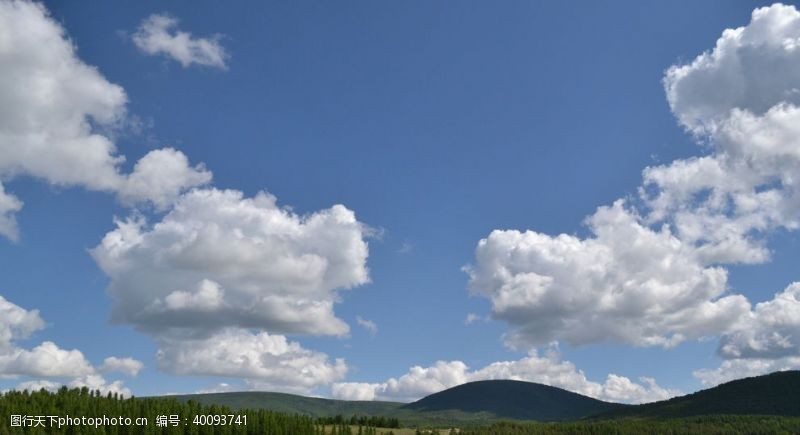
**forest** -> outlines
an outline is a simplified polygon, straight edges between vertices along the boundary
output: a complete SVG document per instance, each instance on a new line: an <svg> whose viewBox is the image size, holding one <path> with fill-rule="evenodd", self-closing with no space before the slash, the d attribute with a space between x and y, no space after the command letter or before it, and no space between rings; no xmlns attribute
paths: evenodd
<svg viewBox="0 0 800 435"><path fill-rule="evenodd" d="M663 419L649 418L627 418L612 420L590 420L554 423L526 422L503 422L482 426L470 426L458 428L434 428L398 429L402 423L395 418L355 416L314 418L306 416L284 414L266 410L234 410L226 406L204 405L194 401L183 402L170 397L148 398L123 398L114 394L103 395L97 390L62 388L56 392L40 391L12 391L0 394L0 435L21 434L190 434L194 435L217 434L330 435L375 435L395 432L437 435L524 435L557 434L800 434L800 417L745 415L718 415ZM68 416L72 424L64 424Z"/></svg>

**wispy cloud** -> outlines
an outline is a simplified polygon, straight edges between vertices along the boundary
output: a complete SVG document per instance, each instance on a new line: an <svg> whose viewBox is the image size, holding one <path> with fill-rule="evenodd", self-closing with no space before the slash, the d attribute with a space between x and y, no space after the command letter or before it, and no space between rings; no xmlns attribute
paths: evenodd
<svg viewBox="0 0 800 435"><path fill-rule="evenodd" d="M378 331L378 327L375 322L365 319L358 315L356 318L357 323L366 330L372 335L376 335Z"/></svg>
<svg viewBox="0 0 800 435"><path fill-rule="evenodd" d="M164 55L177 61L185 68L195 64L223 69L227 69L226 61L230 56L219 42L221 35L215 35L203 38L194 37L189 33L177 29L178 20L170 15L162 14L152 14L143 21L133 36L134 44L143 52L150 55Z"/></svg>

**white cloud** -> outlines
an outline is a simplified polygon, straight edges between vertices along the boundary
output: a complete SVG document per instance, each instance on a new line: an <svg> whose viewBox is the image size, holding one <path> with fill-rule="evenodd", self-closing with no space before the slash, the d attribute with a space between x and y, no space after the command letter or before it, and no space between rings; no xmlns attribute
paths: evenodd
<svg viewBox="0 0 800 435"><path fill-rule="evenodd" d="M17 241L19 238L19 232L15 214L22 209L23 203L15 196L5 192L4 186L0 182L0 234L13 241Z"/></svg>
<svg viewBox="0 0 800 435"><path fill-rule="evenodd" d="M160 222L148 227L142 219L118 222L118 228L106 235L101 244L92 250L93 259L112 280L108 290L114 302L113 317L115 321L129 323L149 332L207 334L224 327L262 328L273 333L299 333L345 335L349 329L346 323L335 316L333 307L338 298L337 291L368 283L366 227L357 221L353 212L340 205L305 216L300 216L276 205L276 198L263 192L250 199L233 190L200 189L186 193Z"/></svg>
<svg viewBox="0 0 800 435"><path fill-rule="evenodd" d="M728 276L724 269L706 266L699 261L693 248L674 236L666 227L654 230L642 224L639 218L619 201L610 207L602 207L586 221L594 237L584 239L564 234L554 237L530 231L495 231L479 242L476 252L476 265L466 269L470 276L470 287L473 292L487 296L492 302L493 317L504 320L514 327L506 339L513 346L542 345L554 340L564 340L575 345L613 340L640 346L673 346L686 339L716 334L726 330L749 311L749 304L743 296L724 296Z"/></svg>
<svg viewBox="0 0 800 435"><path fill-rule="evenodd" d="M468 313L465 319L464 324L469 325L479 321L483 320L483 317L474 313Z"/></svg>
<svg viewBox="0 0 800 435"><path fill-rule="evenodd" d="M722 357L734 359L743 358L761 358L774 359L793 356L800 356L800 281L787 287L783 292L776 294L772 300L757 304L751 314L736 328L721 337L718 352Z"/></svg>
<svg viewBox="0 0 800 435"><path fill-rule="evenodd" d="M123 381L115 381L108 383L105 378L96 374L88 375L72 380L66 385L71 388L79 388L86 387L93 391L99 391L104 395L116 393L124 397L128 397L132 396L131 390L124 386Z"/></svg>
<svg viewBox="0 0 800 435"><path fill-rule="evenodd" d="M27 391L32 392L39 391L43 389L48 391L53 392L57 391L62 385L61 383L45 380L35 380L31 381L26 381L21 383L17 385L14 389L18 391Z"/></svg>
<svg viewBox="0 0 800 435"><path fill-rule="evenodd" d="M211 181L212 174L201 164L191 168L187 157L181 152L171 148L165 148L149 152L137 162L127 180L120 190L120 195L123 201L134 204L149 201L158 209L164 210L171 206L181 192L192 187L206 184Z"/></svg>
<svg viewBox="0 0 800 435"><path fill-rule="evenodd" d="M494 316L511 324L510 344L540 344L556 339L578 344L613 340L636 345L672 346L685 339L724 334L719 352L725 357L775 358L798 354L796 324L764 320L767 307L788 319L793 306L786 297L751 310L749 302L741 295L727 295L727 272L722 265L739 263L756 264L770 260L766 235L778 229L789 230L800 228L800 128L800 13L792 6L777 5L756 9L748 26L725 30L713 50L699 56L687 65L675 65L666 72L664 84L670 107L680 123L704 145L708 155L674 161L666 165L644 168L639 202L602 207L586 220L592 236L584 239L564 234L555 237L535 232L496 231L477 245L475 266L470 268L470 289L491 299Z"/></svg>
<svg viewBox="0 0 800 435"><path fill-rule="evenodd" d="M19 347L14 341L27 338L33 333L44 328L44 323L37 310L26 310L0 296L0 378L16 378L22 376L38 378L73 378L67 384L72 387L88 386L93 389L99 389L105 393L109 391L131 396L130 390L124 387L119 380L109 384L97 374L97 370L78 349L68 350L62 349L52 342L46 341L29 350ZM110 357L105 360L102 370L113 371L125 371L134 376L142 366L140 362L129 358ZM37 391L42 388L54 390L61 386L63 382L44 379L36 379L20 383L15 389Z"/></svg>
<svg viewBox="0 0 800 435"><path fill-rule="evenodd" d="M704 53L687 65L675 65L668 70L664 82L667 98L673 111L684 126L696 132L707 133L713 130L715 124L726 117L732 109L743 109L759 115L782 102L794 104L800 103L800 45L800 15L794 6L777 4L753 10L751 22L746 26L724 31L712 51Z"/></svg>
<svg viewBox="0 0 800 435"><path fill-rule="evenodd" d="M43 320L40 316L38 310L26 310L12 303L0 295L0 352L9 348L14 340L24 339L29 337L33 333L44 328L45 324Z"/></svg>
<svg viewBox="0 0 800 435"><path fill-rule="evenodd" d="M18 391L39 391L43 389L48 391L55 392L63 386L70 388L81 388L86 387L93 391L100 391L102 395L112 394L116 393L123 397L132 397L132 392L120 381L116 381L109 383L100 375L93 374L80 377L66 383L52 381L39 379L23 382L17 385L14 389Z"/></svg>
<svg viewBox="0 0 800 435"><path fill-rule="evenodd" d="M168 15L162 14L152 14L142 22L133 37L134 44L143 52L150 55L164 55L178 61L185 68L193 64L208 66L223 69L228 69L225 62L229 56L219 42L221 35L216 35L206 38L195 38L189 33L177 29L178 20Z"/></svg>
<svg viewBox="0 0 800 435"><path fill-rule="evenodd" d="M195 392L195 394L203 394L222 393L236 391L235 387L227 383L219 383L211 387L207 388L201 389Z"/></svg>
<svg viewBox="0 0 800 435"><path fill-rule="evenodd" d="M103 372L118 372L126 374L130 376L137 376L144 366L142 362L132 358L107 357L104 361L103 365L98 369Z"/></svg>
<svg viewBox="0 0 800 435"><path fill-rule="evenodd" d="M370 320L365 319L358 315L356 318L357 323L372 335L376 335L378 331L378 327L376 323Z"/></svg>
<svg viewBox="0 0 800 435"><path fill-rule="evenodd" d="M282 335L271 335L265 332L255 334L241 329L226 329L206 339L162 340L157 357L159 366L167 372L184 375L226 376L244 379L252 389L261 389L306 394L319 385L326 385L343 378L347 371L347 367L343 360L329 361L327 355L302 348L298 343L289 341Z"/></svg>
<svg viewBox="0 0 800 435"><path fill-rule="evenodd" d="M120 167L126 159L117 150L110 133L126 122L127 95L120 86L108 82L96 68L86 64L77 57L75 48L60 25L52 19L41 4L23 1L0 1L0 76L0 180L6 183L14 177L28 175L56 185L79 186L92 190L117 193L125 203L151 203L162 209L185 189L208 182L212 175L201 166L191 167L183 154L173 149L151 151L137 163L133 173L129 175L122 173ZM22 202L0 187L0 233L13 241L19 237L14 214L22 208Z"/></svg>
<svg viewBox="0 0 800 435"><path fill-rule="evenodd" d="M60 348L54 343L46 341L30 350L17 348L10 351L0 352L0 373L6 376L13 376L74 377L81 376L93 373L94 369L79 350L65 350Z"/></svg>
<svg viewBox="0 0 800 435"><path fill-rule="evenodd" d="M738 379L766 374L778 371L793 370L800 369L800 357L795 356L775 359L735 359L723 361L719 367L715 369L702 369L694 371L693 375L702 382L704 386L711 387L727 382Z"/></svg>
<svg viewBox="0 0 800 435"><path fill-rule="evenodd" d="M508 379L534 382L561 388L603 400L630 403L638 403L663 400L681 393L676 390L671 390L660 387L652 378L641 378L641 384L619 375L610 374L604 383L589 381L582 371L578 370L571 362L561 360L557 348L553 347L543 356L539 356L534 350L529 356L519 360L496 362L477 370L472 371L461 361L438 361L435 365L428 367L413 366L409 372L398 378L392 378L382 383L337 383L332 386L332 395L337 398L351 400L384 400L413 401L425 396L468 382L483 380Z"/></svg>

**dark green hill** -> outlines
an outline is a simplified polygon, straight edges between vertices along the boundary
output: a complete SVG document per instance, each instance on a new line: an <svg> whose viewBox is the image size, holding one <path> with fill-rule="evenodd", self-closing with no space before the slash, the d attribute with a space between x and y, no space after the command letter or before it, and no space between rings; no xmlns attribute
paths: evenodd
<svg viewBox="0 0 800 435"><path fill-rule="evenodd" d="M469 413L486 412L500 418L548 421L558 421L573 420L625 406L601 401L562 389L535 383L507 380L492 380L467 383L426 397L418 401L404 406L403 408L425 413L455 410Z"/></svg>
<svg viewBox="0 0 800 435"><path fill-rule="evenodd" d="M784 371L762 376L741 379L722 384L716 387L664 401L622 408L592 416L596 419L631 418L668 418L718 414L740 415L749 414L792 416L800 416L800 371Z"/></svg>
<svg viewBox="0 0 800 435"><path fill-rule="evenodd" d="M366 401L348 401L309 397L282 393L266 392L233 392L231 393L213 393L172 396L183 403L192 400L204 405L223 405L235 409L265 409L288 414L301 414L313 417L332 417L338 415L349 416L353 415L366 416L388 416L405 404L396 402Z"/></svg>

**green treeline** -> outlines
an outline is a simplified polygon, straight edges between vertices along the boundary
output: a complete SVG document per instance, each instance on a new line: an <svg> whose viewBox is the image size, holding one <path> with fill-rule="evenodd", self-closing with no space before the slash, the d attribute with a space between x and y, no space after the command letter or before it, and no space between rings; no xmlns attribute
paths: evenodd
<svg viewBox="0 0 800 435"><path fill-rule="evenodd" d="M45 391L31 392L12 391L0 395L0 435L19 434L110 434L114 435L141 434L189 434L193 435L216 434L320 435L326 431L310 417L282 414L264 410L233 410L227 407L211 405L201 405L195 402L184 403L170 398L123 398L110 394L102 397L99 392L86 389L69 389L65 387L54 393ZM40 427L26 427L12 426L12 416L54 416L76 418L131 418L133 426L115 425L93 427L68 425L60 428L53 427L49 418L44 418ZM157 427L158 415L167 423L167 427ZM135 425L137 418L147 418L147 425ZM177 426L173 426L169 416L178 416ZM222 415L226 418L226 425L222 426ZM36 424L34 418L25 422Z"/></svg>
<svg viewBox="0 0 800 435"><path fill-rule="evenodd" d="M333 417L320 417L316 419L316 423L322 425L334 425L339 426L343 425L371 427L390 428L400 428L401 426L398 418L394 418L379 416L358 416L354 415L349 418L347 418L341 415L337 415Z"/></svg>
<svg viewBox="0 0 800 435"><path fill-rule="evenodd" d="M467 428L460 431L458 435L533 435L556 434L614 434L619 435L660 434L666 435L675 434L707 435L768 434L783 434L788 435L800 433L800 418L794 417L737 415L713 415L687 418L661 419L631 419L550 423L498 423L482 428Z"/></svg>

